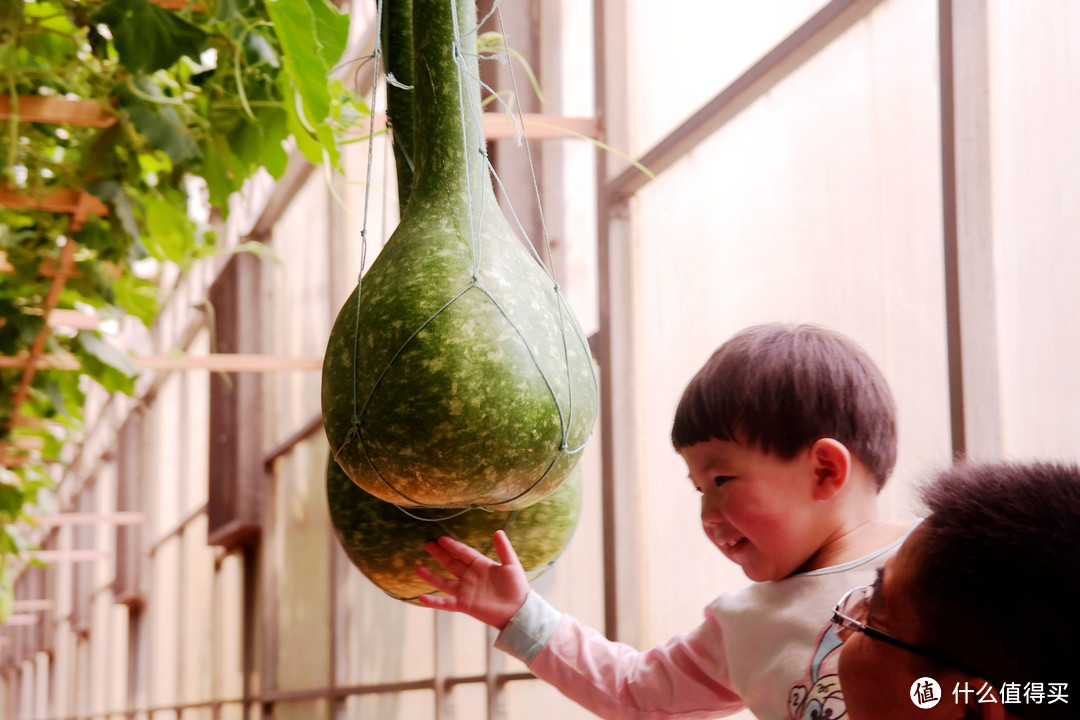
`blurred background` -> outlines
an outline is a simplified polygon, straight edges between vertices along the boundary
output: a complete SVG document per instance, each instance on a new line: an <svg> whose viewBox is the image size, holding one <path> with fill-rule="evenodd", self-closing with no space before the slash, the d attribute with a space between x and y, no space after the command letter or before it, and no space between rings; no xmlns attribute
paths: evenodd
<svg viewBox="0 0 1080 720"><path fill-rule="evenodd" d="M586 499L577 532L555 567L534 584L556 606L613 637L643 649L697 625L709 600L748 581L705 540L697 520L698 498L668 437L683 385L721 342L746 325L768 321L813 322L844 332L869 351L890 382L899 407L899 462L881 500L885 516L902 521L919 513L913 489L956 457L1080 460L1080 4L1065 0L770 0L766 2L613 0L480 0L480 12L535 72L544 100L533 91L520 63L482 62L487 85L512 91L527 121L528 151L507 122L491 131L490 151L506 197L533 242L550 244L554 272L590 338L602 389L601 417L583 460ZM139 356L199 358L220 352L266 357L255 371L188 361L144 367L131 395L87 390L83 431L54 468L55 496L34 532L47 564L21 566L14 587L14 611L0 630L0 716L17 720L144 718L183 720L269 718L413 720L591 718L490 645L491 633L470 618L441 615L388 598L349 563L331 531L324 488L327 443L321 428L319 366L331 324L360 272L365 214L368 264L397 221L393 157L385 134L368 143L344 145L342 172L327 171L294 150L279 180L262 171L230 198L228 218L193 207L224 249L255 240L272 254L217 255L159 276L169 294L150 330L120 322L113 339ZM345 0L353 59L372 54L376 3ZM371 96L370 63L351 77L364 100L385 109L381 87Z"/></svg>

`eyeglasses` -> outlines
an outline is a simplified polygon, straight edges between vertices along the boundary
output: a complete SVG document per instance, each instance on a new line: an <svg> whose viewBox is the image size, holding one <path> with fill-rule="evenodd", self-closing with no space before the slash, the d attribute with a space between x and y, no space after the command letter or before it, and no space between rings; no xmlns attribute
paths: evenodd
<svg viewBox="0 0 1080 720"><path fill-rule="evenodd" d="M934 661L960 670L971 676L989 680L986 674L980 672L966 664L940 652L911 644L866 624L865 620L869 609L869 603L874 591L874 586L867 585L854 588L844 594L834 609L832 622L838 626L841 641L845 641L855 632L860 632L874 639Z"/></svg>

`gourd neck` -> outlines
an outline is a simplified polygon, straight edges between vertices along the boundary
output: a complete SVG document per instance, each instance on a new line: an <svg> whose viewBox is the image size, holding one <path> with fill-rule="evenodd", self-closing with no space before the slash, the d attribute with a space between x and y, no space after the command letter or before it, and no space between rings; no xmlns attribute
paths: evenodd
<svg viewBox="0 0 1080 720"><path fill-rule="evenodd" d="M464 196L479 200L484 193L493 194L488 174L482 126L477 50L477 25L475 0L413 0L413 40L415 83L415 123L414 148L415 170L412 197Z"/></svg>
<svg viewBox="0 0 1080 720"><path fill-rule="evenodd" d="M387 108L387 119L392 132L400 211L407 206L413 184L415 89L412 0L396 0L384 5L381 32L384 65L387 75L395 78L397 83L386 82Z"/></svg>

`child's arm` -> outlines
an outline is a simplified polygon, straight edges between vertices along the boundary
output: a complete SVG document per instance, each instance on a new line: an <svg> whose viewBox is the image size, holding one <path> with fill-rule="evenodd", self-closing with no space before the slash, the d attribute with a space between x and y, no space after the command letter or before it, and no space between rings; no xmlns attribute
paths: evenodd
<svg viewBox="0 0 1080 720"><path fill-rule="evenodd" d="M534 673L574 701L602 718L625 720L694 720L732 713L746 706L727 685L727 669L719 627L708 621L689 634L675 638L646 652L609 640L570 617L561 615L529 589L525 573L508 538L499 530L493 542L502 565L450 537L426 545L429 552L455 578L448 578L419 566L416 574L447 596L423 595L418 600L428 607L463 612L501 631L496 645L524 661Z"/></svg>
<svg viewBox="0 0 1080 720"><path fill-rule="evenodd" d="M420 565L416 569L416 575L446 595L440 596L427 594L419 597L419 602L427 607L465 613L501 631L523 605L529 591L529 585L523 568L506 534L500 530L495 533L493 543L501 564L494 561L470 547L449 537L442 537L436 542L427 543L426 548L439 564L458 579L447 578Z"/></svg>

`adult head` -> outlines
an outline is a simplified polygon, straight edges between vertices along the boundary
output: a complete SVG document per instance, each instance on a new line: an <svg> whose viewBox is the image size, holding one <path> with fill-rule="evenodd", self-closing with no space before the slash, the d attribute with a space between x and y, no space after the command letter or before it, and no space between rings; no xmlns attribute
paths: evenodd
<svg viewBox="0 0 1080 720"><path fill-rule="evenodd" d="M929 515L911 534L895 556L887 562L871 593L854 590L841 610L841 624L851 631L842 650L839 671L849 715L855 720L1019 717L1025 720L1077 717L1080 700L1080 512L1080 467L1046 463L963 464L941 474L922 491ZM938 704L923 710L914 702L931 700L920 678L932 678L940 685ZM994 687L997 702L991 702L990 686Z"/></svg>

